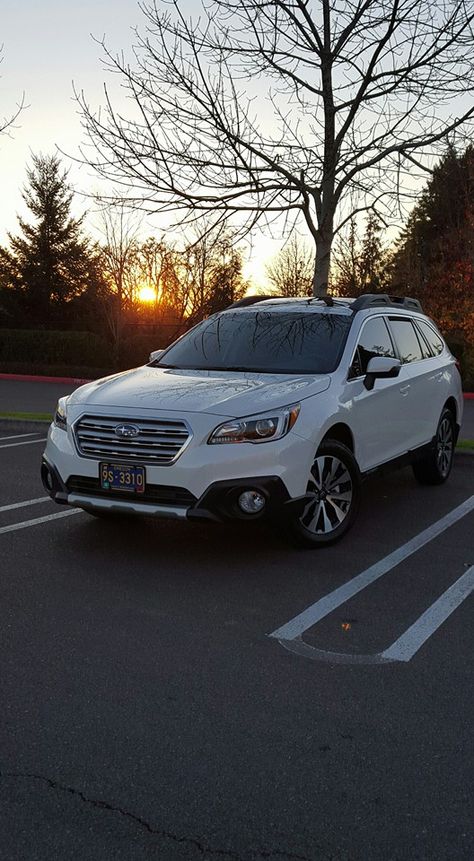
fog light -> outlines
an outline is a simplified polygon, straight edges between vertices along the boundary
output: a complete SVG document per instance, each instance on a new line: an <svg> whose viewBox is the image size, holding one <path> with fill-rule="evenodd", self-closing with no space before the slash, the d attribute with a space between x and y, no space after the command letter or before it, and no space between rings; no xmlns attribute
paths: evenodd
<svg viewBox="0 0 474 861"><path fill-rule="evenodd" d="M266 502L265 496L257 491L253 490L242 492L238 499L238 504L241 510L246 514L256 514L261 512L265 506Z"/></svg>

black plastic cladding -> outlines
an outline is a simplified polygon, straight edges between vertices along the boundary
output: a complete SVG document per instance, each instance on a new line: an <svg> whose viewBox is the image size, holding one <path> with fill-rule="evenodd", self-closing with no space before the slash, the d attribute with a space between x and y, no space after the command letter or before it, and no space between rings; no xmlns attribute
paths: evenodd
<svg viewBox="0 0 474 861"><path fill-rule="evenodd" d="M421 303L416 299L409 297L401 297L391 296L387 294L364 294L357 298L350 306L351 310L355 313L360 310L373 307L388 307L393 308L411 310L423 313Z"/></svg>

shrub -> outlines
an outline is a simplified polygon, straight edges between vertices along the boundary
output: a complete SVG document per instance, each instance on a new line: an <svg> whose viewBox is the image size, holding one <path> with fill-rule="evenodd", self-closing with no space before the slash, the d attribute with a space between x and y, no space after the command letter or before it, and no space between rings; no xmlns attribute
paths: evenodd
<svg viewBox="0 0 474 861"><path fill-rule="evenodd" d="M69 365L79 367L85 366L99 368L109 368L111 363L111 351L107 343L98 335L87 332L34 330L0 329L0 361L3 365L15 363L28 364L57 365Z"/></svg>

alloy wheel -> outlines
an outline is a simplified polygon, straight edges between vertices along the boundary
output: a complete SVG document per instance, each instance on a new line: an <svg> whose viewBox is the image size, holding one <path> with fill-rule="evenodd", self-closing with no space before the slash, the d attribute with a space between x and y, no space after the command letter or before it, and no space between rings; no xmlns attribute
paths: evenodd
<svg viewBox="0 0 474 861"><path fill-rule="evenodd" d="M437 442L437 461L440 474L444 477L448 474L451 466L454 444L452 423L448 415L445 415L440 424L438 429Z"/></svg>
<svg viewBox="0 0 474 861"><path fill-rule="evenodd" d="M310 532L317 535L327 535L335 530L344 522L350 511L353 498L353 484L348 468L338 457L332 455L316 456L312 468L307 490L314 496L306 506L300 518L301 525Z"/></svg>

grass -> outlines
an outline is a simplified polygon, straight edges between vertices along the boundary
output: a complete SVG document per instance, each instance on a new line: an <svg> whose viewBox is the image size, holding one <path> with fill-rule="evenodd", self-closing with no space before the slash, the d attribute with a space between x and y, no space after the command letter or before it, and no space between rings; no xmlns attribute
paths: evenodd
<svg viewBox="0 0 474 861"><path fill-rule="evenodd" d="M474 451L474 440L459 440L457 444L457 448L460 449L466 450L470 450Z"/></svg>
<svg viewBox="0 0 474 861"><path fill-rule="evenodd" d="M41 413L19 412L0 412L0 419L8 419L22 421L37 421L52 422L52 415L48 413Z"/></svg>

